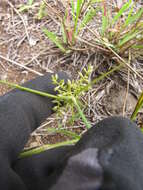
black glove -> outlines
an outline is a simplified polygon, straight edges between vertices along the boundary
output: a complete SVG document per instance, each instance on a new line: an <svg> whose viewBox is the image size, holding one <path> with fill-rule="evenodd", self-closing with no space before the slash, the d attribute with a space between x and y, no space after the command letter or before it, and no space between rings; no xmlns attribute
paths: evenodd
<svg viewBox="0 0 143 190"><path fill-rule="evenodd" d="M63 162L63 164L54 174L51 179L51 190L61 190L65 189L72 190L130 190L142 190L143 188L143 135L140 130L136 125L136 124L125 118L121 117L110 117L112 118L105 119L94 126L84 134L80 141L74 146L71 152L67 156Z"/></svg>
<svg viewBox="0 0 143 190"><path fill-rule="evenodd" d="M17 159L19 154L22 150L29 137L30 133L40 125L52 112L53 104L51 99L46 97L39 96L31 93L15 89L1 97L0 98L0 188L4 190L14 190L18 189L20 190L27 189L25 185L19 176L13 171L12 167ZM54 92L55 85L52 84L51 78L51 74L49 73L44 76L38 77L25 84L24 86L37 90L38 90L52 94L56 94L55 90ZM67 75L62 72L58 73L59 79L63 79L67 80Z"/></svg>

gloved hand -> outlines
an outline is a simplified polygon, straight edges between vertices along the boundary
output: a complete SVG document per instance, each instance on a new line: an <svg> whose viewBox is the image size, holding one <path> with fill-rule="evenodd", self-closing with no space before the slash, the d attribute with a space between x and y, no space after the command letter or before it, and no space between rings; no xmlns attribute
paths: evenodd
<svg viewBox="0 0 143 190"><path fill-rule="evenodd" d="M53 104L51 99L46 97L38 96L38 95L15 89L10 92L0 97L0 188L4 190L17 190L15 189L23 190L27 188L19 176L13 171L12 167L13 163L17 160L19 153L21 152L25 145L31 132L39 126L52 112ZM52 94L56 94L55 90L54 92L55 85L52 84L51 75L53 74L47 73L45 76L39 77L24 84L24 86L37 90L38 90ZM59 79L63 79L67 80L67 75L62 72L58 72Z"/></svg>
<svg viewBox="0 0 143 190"><path fill-rule="evenodd" d="M22 159L16 162L15 170L21 177L25 183L29 190L66 190L64 189L73 190L92 190L90 189L99 190L142 190L143 184L143 139L143 135L136 125L128 119L121 117L110 117L98 123L86 132L80 140L75 146L70 146L53 149L46 151L41 154L31 156L31 157Z"/></svg>
<svg viewBox="0 0 143 190"><path fill-rule="evenodd" d="M55 176L53 176L52 188L50 190L66 189L71 190L92 190L90 189L99 190L142 190L143 188L143 135L140 129L132 122L129 119L121 117L111 117L101 121L94 126L86 132L78 143L74 146L72 150L63 162L63 169L61 170L61 168L55 172ZM57 177L58 172L61 174ZM63 171L61 173L59 171Z"/></svg>

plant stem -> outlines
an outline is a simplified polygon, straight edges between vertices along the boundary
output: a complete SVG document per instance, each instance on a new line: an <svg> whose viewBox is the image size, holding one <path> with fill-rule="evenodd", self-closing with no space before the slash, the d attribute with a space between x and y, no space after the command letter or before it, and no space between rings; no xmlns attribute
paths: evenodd
<svg viewBox="0 0 143 190"><path fill-rule="evenodd" d="M25 91L36 94L42 96L54 99L63 100L68 100L72 98L69 96L60 96L49 94L49 93L36 90L29 88L19 85L12 83L2 80L0 80L0 83L3 84L7 85L13 88L16 88L20 90Z"/></svg>
<svg viewBox="0 0 143 190"><path fill-rule="evenodd" d="M77 27L79 16L80 16L80 12L82 4L82 0L77 0L77 4L76 15L74 26L74 35L76 32Z"/></svg>
<svg viewBox="0 0 143 190"><path fill-rule="evenodd" d="M91 128L91 126L89 122L83 113L80 107L77 102L76 98L72 96L71 98L75 105L83 121L87 128L87 129Z"/></svg>
<svg viewBox="0 0 143 190"><path fill-rule="evenodd" d="M90 84L91 85L93 85L101 80L114 72L120 69L122 69L120 68L124 66L123 62L122 64L121 62L120 64L109 71L105 73L104 73L100 76L99 77L92 80Z"/></svg>
<svg viewBox="0 0 143 190"><path fill-rule="evenodd" d="M58 97L58 96L50 94L36 90L29 88L25 87L12 83L2 80L0 80L0 83L3 84L10 86L10 87L19 89L23 91L25 91L39 95L51 98L58 99L62 99Z"/></svg>
<svg viewBox="0 0 143 190"><path fill-rule="evenodd" d="M137 114L142 107L143 105L143 92L142 92L139 98L134 110L131 116L131 120L135 120L137 115Z"/></svg>
<svg viewBox="0 0 143 190"><path fill-rule="evenodd" d="M69 131L62 129L57 129L48 127L47 130L49 132L53 132L66 135L67 136L72 137L74 139L80 139L80 135L79 135L74 132Z"/></svg>
<svg viewBox="0 0 143 190"><path fill-rule="evenodd" d="M47 150L63 146L67 145L71 145L76 143L79 139L73 139L75 140L71 140L58 143L54 144L49 144L41 146L42 147L34 148L34 149L22 152L19 156L20 160L22 158L29 157L33 155L38 154Z"/></svg>

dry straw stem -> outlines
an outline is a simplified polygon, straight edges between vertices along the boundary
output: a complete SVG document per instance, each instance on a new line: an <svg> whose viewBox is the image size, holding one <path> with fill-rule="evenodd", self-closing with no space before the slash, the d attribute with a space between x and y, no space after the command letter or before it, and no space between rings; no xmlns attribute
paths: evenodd
<svg viewBox="0 0 143 190"><path fill-rule="evenodd" d="M7 1L10 7L15 11L22 21L24 26L26 35L29 42L30 42L30 38L28 32L25 22L25 21L22 16L18 11L9 0Z"/></svg>
<svg viewBox="0 0 143 190"><path fill-rule="evenodd" d="M24 65L12 60L1 55L0 54L0 58L13 64L22 68L26 69L26 70L31 72L40 76L44 75L43 74L39 72L27 67L28 66L24 66Z"/></svg>
<svg viewBox="0 0 143 190"><path fill-rule="evenodd" d="M130 75L130 71L128 68L128 78L127 85L125 98L123 106L123 116L125 116L126 106L128 96L129 88L129 83ZM131 61L131 53L129 50L129 65Z"/></svg>
<svg viewBox="0 0 143 190"><path fill-rule="evenodd" d="M62 18L60 14L52 7L48 4L46 0L42 0L43 3L45 3L47 7L50 11L51 12L52 11L56 16L57 14L57 16L61 21L62 19ZM54 18L50 16L52 15L48 14L52 19Z"/></svg>

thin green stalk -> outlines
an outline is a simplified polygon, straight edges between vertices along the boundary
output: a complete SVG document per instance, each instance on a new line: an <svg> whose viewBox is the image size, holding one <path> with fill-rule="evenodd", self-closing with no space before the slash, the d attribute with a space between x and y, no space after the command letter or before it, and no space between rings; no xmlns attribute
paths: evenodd
<svg viewBox="0 0 143 190"><path fill-rule="evenodd" d="M139 98L134 110L131 116L131 120L135 120L137 115L139 111L143 106L143 91Z"/></svg>
<svg viewBox="0 0 143 190"><path fill-rule="evenodd" d="M57 99L62 99L58 97L58 96L50 94L36 90L29 88L25 87L15 84L5 81L1 80L0 79L0 83L3 84L10 86L10 87L19 89L23 91L28 91L26 92L34 93L38 95L47 97Z"/></svg>
<svg viewBox="0 0 143 190"><path fill-rule="evenodd" d="M74 139L80 139L80 135L79 135L74 132L63 129L49 128L49 126L46 130L49 132L52 132L62 134L70 137Z"/></svg>
<svg viewBox="0 0 143 190"><path fill-rule="evenodd" d="M109 75L110 75L114 72L120 69L122 69L120 68L124 66L124 64L122 63L120 64L109 71L103 74L97 78L92 81L91 81L90 85L93 85L98 82L101 81L101 80Z"/></svg>
<svg viewBox="0 0 143 190"><path fill-rule="evenodd" d="M22 158L29 157L36 154L40 154L40 153L45 151L51 149L59 147L68 145L72 145L76 143L76 141L77 143L79 139L73 139L75 140L71 140L58 143L54 144L47 144L37 148L34 148L34 149L22 152L19 156L20 160Z"/></svg>
<svg viewBox="0 0 143 190"><path fill-rule="evenodd" d="M82 4L82 0L77 0L77 4L76 15L74 26L74 34L76 32L78 21L80 14L80 12Z"/></svg>
<svg viewBox="0 0 143 190"><path fill-rule="evenodd" d="M110 47L107 45L108 44L103 41L103 44L115 55L118 59L119 60L123 63L133 72L141 79L143 80L143 77L133 68L126 62L123 58Z"/></svg>
<svg viewBox="0 0 143 190"><path fill-rule="evenodd" d="M87 129L91 128L91 126L89 122L83 113L80 107L77 102L76 98L75 97L71 97L73 102L74 102L75 105L83 121L87 128Z"/></svg>

